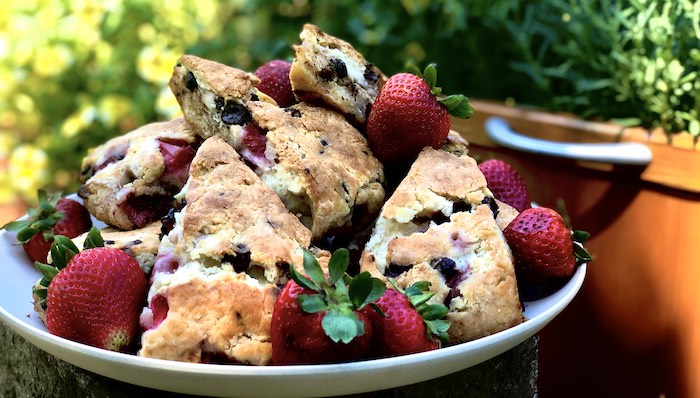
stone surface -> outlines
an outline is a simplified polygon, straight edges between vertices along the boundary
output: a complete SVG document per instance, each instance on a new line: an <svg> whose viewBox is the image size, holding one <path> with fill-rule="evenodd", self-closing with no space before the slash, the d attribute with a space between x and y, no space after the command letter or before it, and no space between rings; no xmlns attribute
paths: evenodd
<svg viewBox="0 0 700 398"><path fill-rule="evenodd" d="M0 321L0 346L2 350L0 357L0 397L7 398L43 397L62 398L83 397L87 398L120 397L135 397L146 396L150 398L171 397L188 397L188 396L144 388L113 380L75 367L40 350L12 331ZM452 397L457 396L461 398L482 397L537 397L537 337L533 337L509 351L483 363L451 375L405 387L351 396L357 398L388 397Z"/></svg>

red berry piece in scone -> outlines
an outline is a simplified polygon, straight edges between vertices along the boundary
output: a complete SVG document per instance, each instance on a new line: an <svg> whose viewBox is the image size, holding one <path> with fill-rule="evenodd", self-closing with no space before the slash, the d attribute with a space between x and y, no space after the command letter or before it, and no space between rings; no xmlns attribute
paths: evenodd
<svg viewBox="0 0 700 398"><path fill-rule="evenodd" d="M190 129L184 119L178 118L171 121L148 124L124 135L115 138L92 150L84 160L81 181L83 185L79 193L89 211L99 220L124 230L140 228L158 220L174 207L174 197L183 187L188 177L189 165L201 140Z"/></svg>

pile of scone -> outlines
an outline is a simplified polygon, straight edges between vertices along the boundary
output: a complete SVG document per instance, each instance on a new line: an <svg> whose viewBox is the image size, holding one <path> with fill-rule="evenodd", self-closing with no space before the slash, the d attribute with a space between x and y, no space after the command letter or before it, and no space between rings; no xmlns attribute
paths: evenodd
<svg viewBox="0 0 700 398"><path fill-rule="evenodd" d="M265 365L271 360L270 323L277 294L288 278L289 267L303 272L303 249L310 249L324 265L330 248L352 244L357 249L357 267L383 279L394 278L401 288L420 280L430 281L435 301L448 305L451 343L465 342L506 329L523 321L512 256L501 231L518 213L512 207L495 200L475 160L468 156L467 143L453 131L441 149L425 148L394 184L387 183L384 165L373 155L363 131L369 110L387 77L348 44L308 24L304 27L289 77L299 103L283 109L256 87L260 80L253 74L191 55L181 56L169 84L181 107L183 116L172 121L147 125L93 149L83 162L81 198L92 215L110 226L102 232L107 246L118 247L134 255L151 282L147 305L141 316L142 335L139 356L194 362L223 362ZM341 60L347 70L340 76L327 73Z"/></svg>

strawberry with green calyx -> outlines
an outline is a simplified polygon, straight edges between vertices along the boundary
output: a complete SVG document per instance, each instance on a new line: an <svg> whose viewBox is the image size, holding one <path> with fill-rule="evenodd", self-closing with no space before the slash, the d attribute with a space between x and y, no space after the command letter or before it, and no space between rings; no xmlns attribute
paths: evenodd
<svg viewBox="0 0 700 398"><path fill-rule="evenodd" d="M552 209L544 207L535 207L523 211L509 224L503 232L507 242L512 250L515 261L515 269L521 295L526 300L538 299L558 288L572 276L577 265L591 260L591 256L581 244L588 238L589 234L583 231L571 231L560 214Z"/></svg>
<svg viewBox="0 0 700 398"><path fill-rule="evenodd" d="M89 230L92 225L90 215L83 205L71 199L63 198L58 194L48 195L44 190L38 190L38 196L39 204L37 208L28 209L28 218L7 223L3 228L9 231L16 231L18 241L32 261L45 261L55 235L62 235L73 238Z"/></svg>
<svg viewBox="0 0 700 398"><path fill-rule="evenodd" d="M412 68L414 73L399 73L393 76L384 84L371 109L367 124L367 136L370 147L375 155L382 161L392 163L406 163L413 159L423 148L428 146L438 149L445 143L451 126L450 115L465 119L473 116L473 109L467 97L460 95L443 96L441 88L436 86L437 80L437 70L435 64L429 64L422 73L416 67Z"/></svg>
<svg viewBox="0 0 700 398"><path fill-rule="evenodd" d="M43 277L34 289L35 299L44 299L45 323L50 333L68 339L108 350L127 352L134 348L139 330L138 321L147 290L146 279L136 260L122 250L102 247L103 242L97 229L93 228L85 242L85 249L80 252L69 238L57 235L51 248L52 265L35 263Z"/></svg>
<svg viewBox="0 0 700 398"><path fill-rule="evenodd" d="M374 334L371 353L377 357L387 357L427 351L440 348L441 343L449 343L449 338L447 332L450 326L450 322L443 319L448 313L448 308L441 304L427 304L435 293L429 291L430 282L424 281L416 282L402 291L391 278L390 281L395 289L388 289L382 297L373 304L376 310L364 310L371 321Z"/></svg>
<svg viewBox="0 0 700 398"><path fill-rule="evenodd" d="M302 275L290 267L290 280L282 290L275 304L271 324L271 338L273 353L272 363L278 365L288 364L333 363L350 361L365 358L368 354L372 339L371 325L366 316L361 310L384 294L386 287L381 280L371 277L368 272L363 272L352 278L346 272L349 262L349 252L345 249L339 249L333 253L328 264L328 276L324 273L318 262L311 252L305 250L304 259L304 270L307 276Z"/></svg>

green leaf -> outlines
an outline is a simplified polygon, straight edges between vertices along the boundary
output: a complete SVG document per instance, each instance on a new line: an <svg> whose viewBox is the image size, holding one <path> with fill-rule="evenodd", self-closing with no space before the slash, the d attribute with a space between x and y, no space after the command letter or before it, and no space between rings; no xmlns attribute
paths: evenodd
<svg viewBox="0 0 700 398"><path fill-rule="evenodd" d="M373 288L372 278L369 272L362 272L353 278L349 286L349 296L350 300L355 308L358 309L364 304L366 299L369 295Z"/></svg>
<svg viewBox="0 0 700 398"><path fill-rule="evenodd" d="M336 284L340 281L347 270L349 263L349 251L344 248L340 248L333 253L329 262L328 266L331 283Z"/></svg>
<svg viewBox="0 0 700 398"><path fill-rule="evenodd" d="M30 228L24 228L17 233L17 239L19 243L26 243L35 235L40 232L38 229Z"/></svg>
<svg viewBox="0 0 700 398"><path fill-rule="evenodd" d="M387 316L382 310L376 303L373 302L369 304L381 317L386 318Z"/></svg>
<svg viewBox="0 0 700 398"><path fill-rule="evenodd" d="M10 231L18 231L27 227L32 223L27 219L23 220L18 220L10 222L6 224L1 228Z"/></svg>
<svg viewBox="0 0 700 398"><path fill-rule="evenodd" d="M449 342L449 336L447 333L451 324L449 321L443 320L435 320L426 322L426 327L429 339L433 342L433 337L437 337L440 342L445 344Z"/></svg>
<svg viewBox="0 0 700 398"><path fill-rule="evenodd" d="M433 304L425 306L419 309L418 310L421 315L424 319L429 321L436 320L440 319L446 316L449 311L447 307L441 304Z"/></svg>
<svg viewBox="0 0 700 398"><path fill-rule="evenodd" d="M356 337L364 335L364 324L357 316L354 312L346 313L341 313L332 309L326 313L321 322L322 327L328 336L335 342L341 342L346 344L350 342Z"/></svg>
<svg viewBox="0 0 700 398"><path fill-rule="evenodd" d="M590 235L591 234L586 231L580 230L574 230L572 236L573 240L576 242L582 243L586 241L590 236Z"/></svg>
<svg viewBox="0 0 700 398"><path fill-rule="evenodd" d="M307 289L315 291L319 291L320 287L316 285L313 281L306 277L307 276L302 275L296 271L293 266L289 266L289 271L290 277L299 285Z"/></svg>
<svg viewBox="0 0 700 398"><path fill-rule="evenodd" d="M437 82L437 71L436 64L434 63L430 63L432 64L427 65L423 73L423 79L427 82L428 86L432 88L436 86Z"/></svg>
<svg viewBox="0 0 700 398"><path fill-rule="evenodd" d="M83 246L83 250L91 248L104 247L104 241L102 237L98 228L93 226L88 233L84 242Z"/></svg>
<svg viewBox="0 0 700 398"><path fill-rule="evenodd" d="M40 271L43 277L50 282L59 273L59 269L53 266L45 264L39 262L35 262L34 264L36 268Z"/></svg>
<svg viewBox="0 0 700 398"><path fill-rule="evenodd" d="M297 297L297 300L301 307L304 312L311 313L315 313L328 310L328 306L325 301L323 297L319 294L302 294Z"/></svg>
<svg viewBox="0 0 700 398"><path fill-rule="evenodd" d="M40 301L43 302L47 299L48 291L46 288L37 288L35 285L32 289L33 293L38 297L39 297Z"/></svg>
<svg viewBox="0 0 700 398"><path fill-rule="evenodd" d="M434 296L434 292L427 292L429 293L424 293L422 294L409 296L409 299L413 306L416 308L424 304L431 298Z"/></svg>
<svg viewBox="0 0 700 398"><path fill-rule="evenodd" d="M468 98L460 94L456 94L445 97L438 100L449 112L452 115L459 118L466 119L472 117L474 112L473 108L470 103Z"/></svg>
<svg viewBox="0 0 700 398"><path fill-rule="evenodd" d="M70 238L62 235L56 235L50 249L53 264L58 270L65 268L69 262L71 258L80 251Z"/></svg>
<svg viewBox="0 0 700 398"><path fill-rule="evenodd" d="M422 73L419 68L415 65L414 64L410 64L406 66L406 71L409 73L413 74L422 78L423 77Z"/></svg>
<svg viewBox="0 0 700 398"><path fill-rule="evenodd" d="M306 273L311 279L314 283L314 284L320 288L328 284L323 271L314 255L308 250L304 248L304 269Z"/></svg>
<svg viewBox="0 0 700 398"><path fill-rule="evenodd" d="M580 261L587 262L592 260L591 256L588 252L583 246L576 244L574 244L574 253L577 259L582 260Z"/></svg>

